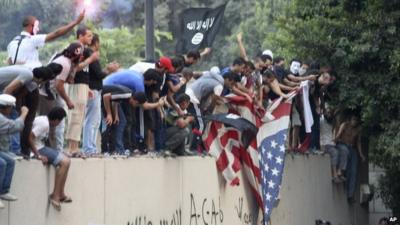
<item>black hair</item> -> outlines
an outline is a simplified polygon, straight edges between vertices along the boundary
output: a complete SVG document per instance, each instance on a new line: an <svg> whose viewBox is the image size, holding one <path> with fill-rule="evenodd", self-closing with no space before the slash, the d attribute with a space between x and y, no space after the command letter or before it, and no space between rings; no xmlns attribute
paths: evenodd
<svg viewBox="0 0 400 225"><path fill-rule="evenodd" d="M50 121L59 120L60 120L60 121L66 117L66 111L61 107L56 107L52 108L50 112L47 115L47 116Z"/></svg>
<svg viewBox="0 0 400 225"><path fill-rule="evenodd" d="M191 58L195 58L193 59L197 60L201 58L200 52L197 50L189 50L191 51L187 52L186 57Z"/></svg>
<svg viewBox="0 0 400 225"><path fill-rule="evenodd" d="M255 70L256 69L254 64L250 61L246 61L246 67L252 69L250 70Z"/></svg>
<svg viewBox="0 0 400 225"><path fill-rule="evenodd" d="M76 33L76 38L79 38L79 36L83 36L86 35L87 31L90 30L87 26L83 25L80 25L77 30Z"/></svg>
<svg viewBox="0 0 400 225"><path fill-rule="evenodd" d="M290 66L292 63L293 62L299 62L300 64L301 65L302 65L302 61L296 58L293 58L290 62Z"/></svg>
<svg viewBox="0 0 400 225"><path fill-rule="evenodd" d="M135 100L139 102L139 104L142 104L146 102L147 100L147 98L144 92L136 92L138 93L134 93L132 96Z"/></svg>
<svg viewBox="0 0 400 225"><path fill-rule="evenodd" d="M381 223L385 223L383 224L388 225L389 223L389 219L386 217L384 217L379 220L379 225L381 225Z"/></svg>
<svg viewBox="0 0 400 225"><path fill-rule="evenodd" d="M310 66L311 62L307 60L306 60L304 61L303 61L301 65L306 65Z"/></svg>
<svg viewBox="0 0 400 225"><path fill-rule="evenodd" d="M32 16L26 16L23 20L22 25L24 29L26 27L33 24L36 19L37 21L36 17Z"/></svg>
<svg viewBox="0 0 400 225"><path fill-rule="evenodd" d="M58 74L60 74L63 68L60 64L56 63L51 63L46 66L38 67L33 69L32 72L35 78L37 78L45 81L54 79Z"/></svg>
<svg viewBox="0 0 400 225"><path fill-rule="evenodd" d="M277 58L276 56L273 60L273 65L277 64L285 60L283 57L279 56Z"/></svg>
<svg viewBox="0 0 400 225"><path fill-rule="evenodd" d="M190 101L190 99L189 95L185 94L186 93L182 93L178 95L175 99L176 103L180 104L181 103L185 101L188 101L186 102Z"/></svg>
<svg viewBox="0 0 400 225"><path fill-rule="evenodd" d="M268 60L272 62L273 60L271 56L269 55L264 54L259 57L261 60L261 61L265 62L264 63Z"/></svg>
<svg viewBox="0 0 400 225"><path fill-rule="evenodd" d="M189 68L186 67L184 68L183 69L181 72L183 76L190 74L192 77L193 73L193 70Z"/></svg>
<svg viewBox="0 0 400 225"><path fill-rule="evenodd" d="M272 78L276 78L276 76L274 72L275 71L273 71L269 69L268 69L264 71L262 75L264 78L264 76L270 79Z"/></svg>
<svg viewBox="0 0 400 225"><path fill-rule="evenodd" d="M185 60L184 56L180 55L178 55L171 59L172 66L175 68L175 72L181 72L181 71L185 65Z"/></svg>
<svg viewBox="0 0 400 225"><path fill-rule="evenodd" d="M93 46L97 43L101 42L100 41L99 36L97 33L93 33L93 36L92 41L90 45Z"/></svg>
<svg viewBox="0 0 400 225"><path fill-rule="evenodd" d="M320 65L319 61L315 60L311 62L310 65L310 69L314 69L319 70L320 69Z"/></svg>
<svg viewBox="0 0 400 225"><path fill-rule="evenodd" d="M246 63L246 62L242 57L238 57L236 58L235 58L232 64L233 66L236 65L242 65Z"/></svg>
<svg viewBox="0 0 400 225"><path fill-rule="evenodd" d="M228 72L224 74L223 73L223 78L225 79L232 80L236 82L240 82L241 78L240 80L240 75L237 74L233 72L230 71Z"/></svg>
<svg viewBox="0 0 400 225"><path fill-rule="evenodd" d="M320 75L320 71L316 69L308 69L304 75L304 76L313 75Z"/></svg>
<svg viewBox="0 0 400 225"><path fill-rule="evenodd" d="M162 81L162 75L161 73L154 69L148 69L143 75L145 81L148 81L153 80L157 82L157 83L161 83Z"/></svg>
<svg viewBox="0 0 400 225"><path fill-rule="evenodd" d="M83 53L83 45L81 43L77 42L74 42L72 43L60 53L56 54L53 58L52 61L57 58L61 56L64 56L70 59L71 59L76 56L76 50L79 48L81 48L81 56ZM77 63L79 61L79 57L78 60L77 58L75 63Z"/></svg>

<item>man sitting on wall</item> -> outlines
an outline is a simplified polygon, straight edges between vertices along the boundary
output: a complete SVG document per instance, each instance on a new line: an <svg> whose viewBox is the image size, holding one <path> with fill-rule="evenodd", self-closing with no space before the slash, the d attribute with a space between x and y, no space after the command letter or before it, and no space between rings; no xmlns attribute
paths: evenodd
<svg viewBox="0 0 400 225"><path fill-rule="evenodd" d="M63 154L62 152L52 148L46 146L45 142L48 138L50 129L57 127L66 116L65 110L61 107L55 107L45 116L40 116L36 117L33 123L32 131L29 138L31 150L39 160L40 160L46 165L52 164L56 169L54 187L52 194L50 194L49 199L50 203L56 210L61 211L61 202L66 203L72 202L71 198L65 194L64 190L67 177L70 165L70 159Z"/></svg>

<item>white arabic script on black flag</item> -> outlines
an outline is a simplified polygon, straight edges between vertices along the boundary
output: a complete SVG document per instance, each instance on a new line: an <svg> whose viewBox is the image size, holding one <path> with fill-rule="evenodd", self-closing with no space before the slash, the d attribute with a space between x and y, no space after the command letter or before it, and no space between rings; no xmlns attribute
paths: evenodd
<svg viewBox="0 0 400 225"><path fill-rule="evenodd" d="M181 19L181 36L177 44L177 53L185 53L190 50L197 50L201 48L207 47L211 47L222 21L226 3L214 9L208 8L190 8L183 11L180 17Z"/></svg>

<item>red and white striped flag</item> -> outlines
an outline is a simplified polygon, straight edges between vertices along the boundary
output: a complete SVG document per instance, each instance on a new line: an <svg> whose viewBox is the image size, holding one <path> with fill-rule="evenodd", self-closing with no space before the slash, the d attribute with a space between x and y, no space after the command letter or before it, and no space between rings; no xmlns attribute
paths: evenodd
<svg viewBox="0 0 400 225"><path fill-rule="evenodd" d="M237 174L243 166L243 168L247 179L252 189L259 206L262 207L261 187L260 183L261 179L259 164L259 152L258 154L256 135L247 141L248 145L244 146L242 142L242 132L235 128L230 126L228 127L221 122L211 121L208 124L203 135L203 140L206 148L209 153L216 158L217 163L217 167L229 184L234 185L239 185L240 181ZM226 97L228 103L220 107L226 107L217 111L234 114L240 117L247 120L253 124L258 128L262 124L260 115L263 115L263 112L258 112L252 103L242 96L230 95Z"/></svg>

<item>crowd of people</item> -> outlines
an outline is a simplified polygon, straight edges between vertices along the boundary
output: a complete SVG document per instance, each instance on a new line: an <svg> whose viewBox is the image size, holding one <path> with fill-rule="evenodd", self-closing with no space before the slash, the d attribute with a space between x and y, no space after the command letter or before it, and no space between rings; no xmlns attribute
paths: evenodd
<svg viewBox="0 0 400 225"><path fill-rule="evenodd" d="M240 33L237 39L241 55L225 68L212 67L209 71L197 72L189 68L211 52L210 48L201 51L193 50L184 55L169 57L161 57L155 62L138 62L126 70L117 63L112 61L103 69L100 62L101 39L86 26L80 24L84 17L83 11L76 20L48 34L39 34L39 21L30 15L23 20L23 31L8 44L8 66L0 68L0 184L0 199L12 202L18 198L9 193L14 167L15 154L28 159L33 157L56 167L55 184L49 200L55 209L61 210L61 204L73 201L64 191L71 157L95 157L145 155L156 156L177 156L205 154L201 136L206 126L204 116L212 113L216 105L227 104L225 96L232 94L242 96L260 109L266 109L271 102L278 98L287 98L290 91L299 91L304 83L310 87L307 91L308 99L304 93L295 98L293 106L288 151L304 153L304 140L310 140L306 150L314 153L323 148L332 155L332 170L334 182L339 183L347 179L349 199L354 197L357 162L357 153L353 146L358 146L360 157L364 159L360 146L355 143L359 140L359 124L356 117L328 129L335 131L326 143L319 133L326 128L324 121L320 121L321 115L329 121L334 117L324 100L326 89L335 80L330 67L321 67L317 61L310 62L293 59L286 70L286 59L274 56L269 49L250 59L247 55ZM52 57L45 67L40 63L38 50L46 43L67 33L77 26L76 41ZM304 121L306 116L311 116L314 122L312 126ZM101 146L96 145L99 129L101 134ZM302 106L307 102L310 106L309 111ZM0 200L0 208L5 206Z"/></svg>

